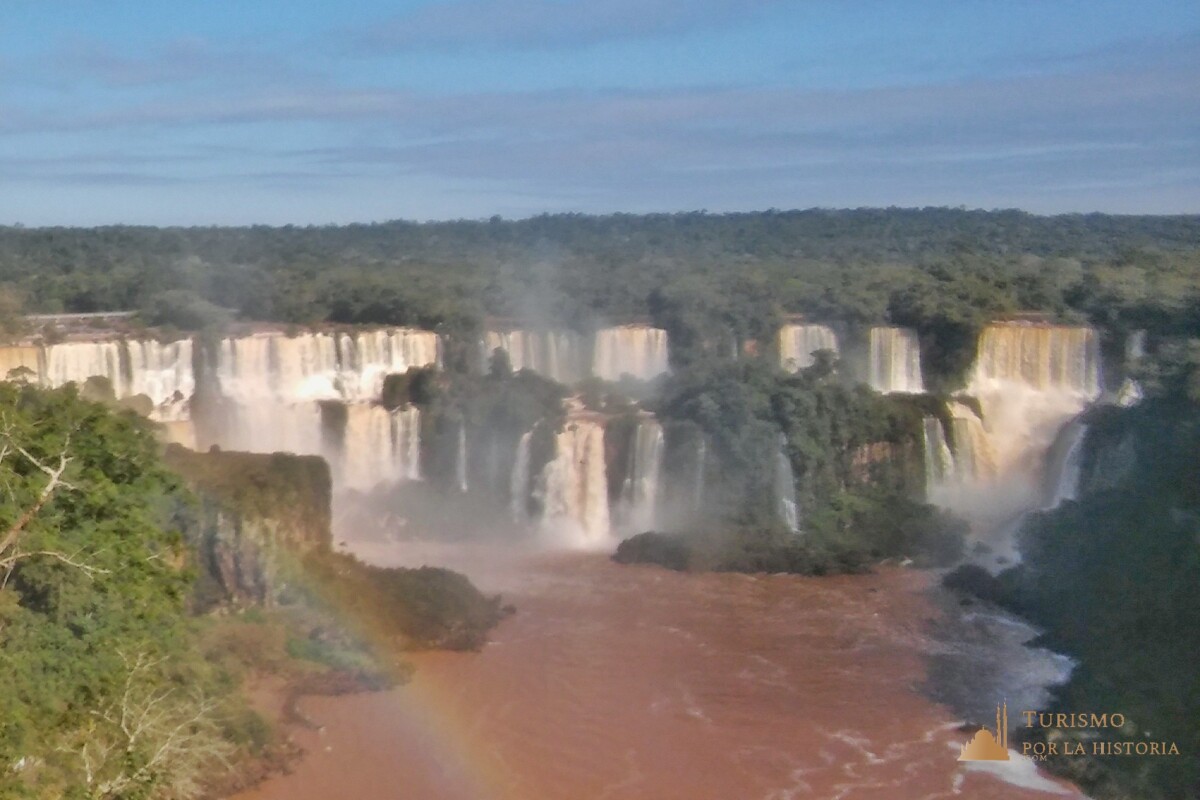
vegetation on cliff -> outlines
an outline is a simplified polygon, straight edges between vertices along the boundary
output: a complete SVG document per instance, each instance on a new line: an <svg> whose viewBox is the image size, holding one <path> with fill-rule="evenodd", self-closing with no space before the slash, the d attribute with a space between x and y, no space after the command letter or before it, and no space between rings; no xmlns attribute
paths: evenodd
<svg viewBox="0 0 1200 800"><path fill-rule="evenodd" d="M161 797L169 786L175 798L195 795L209 774L253 744L255 725L221 671L202 659L198 626L185 614L190 584L185 540L172 522L172 510L184 495L178 480L161 463L152 432L133 413L117 413L79 398L72 388L50 392L6 383L0 386L0 477L8 490L0 511L4 579L0 594L0 652L5 678L0 695L0 795L7 797Z"/></svg>
<svg viewBox="0 0 1200 800"><path fill-rule="evenodd" d="M653 564L677 571L702 571L756 573L786 573L815 576L865 572L869 567L870 561L865 553L857 549L817 544L811 539L774 528L733 530L727 528L714 533L705 532L671 533L643 532L619 543L612 560L629 565L635 563Z"/></svg>
<svg viewBox="0 0 1200 800"><path fill-rule="evenodd" d="M1200 794L1200 728L1200 674L1194 666L1200 647L1200 419L1200 408L1181 396L1153 399L1131 409L1104 408L1090 414L1080 499L1049 512L1031 515L1020 536L1022 564L992 578L977 570L963 570L946 577L948 585L1002 605L1030 619L1045 630L1041 643L1079 661L1068 683L1055 691L1052 711L1122 713L1128 722L1126 730L1101 732L1101 738L1175 742L1181 756L1146 758L1050 758L1045 764L1078 782L1092 796L1105 800L1132 797L1164 800ZM1085 732L1063 731L1069 737Z"/></svg>
<svg viewBox="0 0 1200 800"><path fill-rule="evenodd" d="M705 512L725 521L732 530L755 530L778 526L775 462L784 435L784 454L790 462L804 530L816 549L857 550L863 558L909 557L921 563L946 564L960 556L965 525L944 512L914 499L924 492L922 417L940 412L945 405L928 396L882 395L860 385L849 385L835 378L832 361L823 360L793 376L756 361L701 364L670 376L656 410L670 432L681 428L703 437L712 454L705 479Z"/></svg>
<svg viewBox="0 0 1200 800"><path fill-rule="evenodd" d="M396 650L417 647L477 648L501 614L498 600L485 598L462 576L442 570L378 570L330 552L328 467L319 459L278 454L194 453L173 447L164 456L149 424L133 413L81 398L73 386L53 391L0 382L0 480L7 489L0 511L0 655L6 676L0 701L0 796L18 798L189 798L226 783L230 766L265 754L272 739L268 724L249 710L239 688L242 677L263 670L289 676L307 687L348 687L337 675L351 676L356 685L384 685L405 674ZM197 610L227 609L233 601L248 611L197 618Z"/></svg>

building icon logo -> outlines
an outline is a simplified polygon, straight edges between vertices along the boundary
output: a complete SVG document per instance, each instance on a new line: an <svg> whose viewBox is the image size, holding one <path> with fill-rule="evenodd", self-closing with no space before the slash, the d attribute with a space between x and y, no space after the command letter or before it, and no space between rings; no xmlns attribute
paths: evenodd
<svg viewBox="0 0 1200 800"><path fill-rule="evenodd" d="M996 719L996 730L995 734L985 728L980 729L971 740L963 745L960 752L959 761L1009 761L1008 742L1007 706L1005 702L1002 706L997 704Z"/></svg>

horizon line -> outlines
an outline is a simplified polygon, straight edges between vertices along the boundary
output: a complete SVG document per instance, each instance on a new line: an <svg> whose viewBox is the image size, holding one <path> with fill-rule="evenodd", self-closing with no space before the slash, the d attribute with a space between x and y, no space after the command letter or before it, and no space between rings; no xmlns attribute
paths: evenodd
<svg viewBox="0 0 1200 800"><path fill-rule="evenodd" d="M478 217L451 217L420 219L400 217L364 221L267 223L250 221L235 223L180 223L160 224L137 222L118 222L91 224L26 224L22 222L0 223L0 231L79 230L98 230L116 228L133 228L167 230L174 229L196 230L262 228L271 229L309 229L363 227L398 225L429 226L456 224L522 223L547 218L572 218L592 220L619 218L648 218L690 216L701 216L714 218L765 215L793 215L817 213L837 214L881 212L906 212L910 213L947 212L992 215L1017 214L1027 217L1047 220L1084 217L1101 217L1119 219L1194 219L1200 222L1200 211L1160 213L1139 213L1107 212L1098 210L1045 213L1030 211L1017 207L998 207L990 208L941 205L907 206L819 206L719 211L700 209L665 211L609 211L605 212L545 211L517 217L506 217L500 214Z"/></svg>

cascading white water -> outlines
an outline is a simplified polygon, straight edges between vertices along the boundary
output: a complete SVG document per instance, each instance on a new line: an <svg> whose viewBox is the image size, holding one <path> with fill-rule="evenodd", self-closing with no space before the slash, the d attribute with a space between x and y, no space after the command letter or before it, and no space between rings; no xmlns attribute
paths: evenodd
<svg viewBox="0 0 1200 800"><path fill-rule="evenodd" d="M455 468L456 484L461 494L469 491L467 468L468 462L468 453L466 429L465 423L460 422L458 431Z"/></svg>
<svg viewBox="0 0 1200 800"><path fill-rule="evenodd" d="M1017 322L988 325L980 338L975 366L966 392L978 400L983 420L965 402L951 401L954 478L937 486L936 501L969 519L976 534L993 547L999 557L1016 558L1012 537L1025 511L1041 507L1062 489L1048 486L1047 456L1062 428L1100 394L1100 362L1097 335L1088 328ZM1063 477L1061 470L1049 481L1062 486L1071 485L1071 467Z"/></svg>
<svg viewBox="0 0 1200 800"><path fill-rule="evenodd" d="M155 341L128 341L124 343L128 352L129 378L126 390L130 396L139 395L149 396L154 405L153 419L164 422L182 421L188 419L188 402L195 390L195 378L193 368L193 344L191 339L182 339L165 344Z"/></svg>
<svg viewBox="0 0 1200 800"><path fill-rule="evenodd" d="M921 367L919 341L915 331L906 328L892 327L872 327L869 334L869 363L868 382L871 387L882 393L923 393L924 389Z"/></svg>
<svg viewBox="0 0 1200 800"><path fill-rule="evenodd" d="M586 362L583 338L572 331L552 330L512 330L508 331L486 331L482 347L483 371L488 370L493 352L498 348L506 351L513 370L529 369L551 379L568 385L576 383L583 377Z"/></svg>
<svg viewBox="0 0 1200 800"><path fill-rule="evenodd" d="M153 405L152 418L161 421L178 421L186 418L188 400L195 390L192 362L192 343L190 338L167 343L150 340L124 340L65 342L46 346L38 364L38 382L50 387L58 387L73 382L81 385L92 377L105 378L110 384L117 399L124 399L139 395L147 396Z"/></svg>
<svg viewBox="0 0 1200 800"><path fill-rule="evenodd" d="M637 379L648 380L668 371L668 338L665 330L642 325L625 325L596 331L591 372L597 377L607 380L617 380L623 375L627 374Z"/></svg>
<svg viewBox="0 0 1200 800"><path fill-rule="evenodd" d="M948 404L953 440L952 452L954 465L952 475L959 484L985 484L996 479L998 470L991 441L981 419L971 407L962 401L951 399Z"/></svg>
<svg viewBox="0 0 1200 800"><path fill-rule="evenodd" d="M541 527L556 543L583 548L607 546L610 542L610 527L603 424L584 417L569 418L555 438L556 456L547 464L539 477L535 492L541 499L543 508Z"/></svg>
<svg viewBox="0 0 1200 800"><path fill-rule="evenodd" d="M662 427L654 418L648 417L639 420L630 450L626 474L621 490L621 527L630 532L641 532L654 529L657 521L658 498L664 446L664 435Z"/></svg>
<svg viewBox="0 0 1200 800"><path fill-rule="evenodd" d="M1046 500L1043 509L1054 509L1065 501L1077 499L1082 474L1084 443L1087 434L1088 426L1078 419L1074 419L1063 428L1048 455L1047 463Z"/></svg>
<svg viewBox="0 0 1200 800"><path fill-rule="evenodd" d="M774 484L774 491L779 517L792 533L799 532L799 508L796 498L794 476L790 460L786 452L787 442L785 435L780 434L775 455Z"/></svg>
<svg viewBox="0 0 1200 800"><path fill-rule="evenodd" d="M415 407L390 411L376 404L386 374L405 372L408 368L437 364L440 358L437 334L409 329L386 329L345 334L310 333L291 337L275 332L223 339L219 344L213 369L224 416L217 427L217 443L224 447L259 452L283 451L327 456L334 465L337 484L366 490L378 484L419 477L419 412ZM322 435L320 401L344 402L346 418L342 442L331 443Z"/></svg>
<svg viewBox="0 0 1200 800"><path fill-rule="evenodd" d="M89 377L102 377L111 383L115 395L119 398L127 396L126 387L126 373L122 368L121 343L117 341L87 341L83 342L67 342L47 346L45 352L45 372L41 379L45 386L60 387L72 382L82 385Z"/></svg>
<svg viewBox="0 0 1200 800"><path fill-rule="evenodd" d="M707 442L702 436L697 439L698 443L696 453L695 472L693 486L692 507L696 510L702 509L704 505L707 464Z"/></svg>
<svg viewBox="0 0 1200 800"><path fill-rule="evenodd" d="M1025 387L1042 392L1057 392L1091 401L1100 394L1100 357L1098 335L1090 328L1019 322L990 324L984 330L979 343L978 352L969 392L977 396L1005 385Z"/></svg>
<svg viewBox="0 0 1200 800"><path fill-rule="evenodd" d="M347 334L308 333L290 337L280 333L261 333L221 340L216 361L216 373L222 395L235 400L242 398L260 400L270 397L285 402L316 400L370 401L380 397L386 374L406 372L409 368L437 364L440 358L437 334L409 329L385 329Z"/></svg>
<svg viewBox="0 0 1200 800"><path fill-rule="evenodd" d="M793 372L813 365L813 353L819 350L829 350L838 353L838 344L836 335L832 329L824 325L810 324L789 324L781 327L778 336L778 346L780 362L783 369Z"/></svg>
<svg viewBox="0 0 1200 800"><path fill-rule="evenodd" d="M926 494L927 501L937 503L943 487L956 481L956 474L954 457L948 444L942 422L935 417L925 416L923 422L924 463Z"/></svg>
<svg viewBox="0 0 1200 800"><path fill-rule="evenodd" d="M533 431L523 433L519 440L510 479L510 509L513 520L519 522L524 521L527 517L527 502L531 492L530 450Z"/></svg>
<svg viewBox="0 0 1200 800"><path fill-rule="evenodd" d="M41 383L44 372L44 358L43 349L35 346L26 345L0 346L0 380L24 380L30 383Z"/></svg>
<svg viewBox="0 0 1200 800"><path fill-rule="evenodd" d="M345 405L346 418L340 441L325 446L335 452L324 452L334 466L335 478L338 485L363 491L368 491L378 486L420 478L419 460L420 454L420 415L417 407L405 407L391 411L377 404L356 403Z"/></svg>

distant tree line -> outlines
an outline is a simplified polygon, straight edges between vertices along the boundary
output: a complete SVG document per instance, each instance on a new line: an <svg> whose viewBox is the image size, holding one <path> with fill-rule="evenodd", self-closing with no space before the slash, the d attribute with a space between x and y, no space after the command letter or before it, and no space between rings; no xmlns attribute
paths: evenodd
<svg viewBox="0 0 1200 800"><path fill-rule="evenodd" d="M650 319L671 331L674 359L684 363L710 350L730 352L730 342L769 338L785 313L858 324L895 323L920 330L928 373L953 379L969 361L977 331L988 319L1016 311L1039 311L1053 318L1099 325L1113 348L1132 329L1175 335L1200 331L1200 217L1036 216L1017 211L990 212L932 208L780 211L735 214L555 215L527 219L307 227L31 229L0 227L0 316L11 311L14 299L29 312L141 310L147 323L195 330L233 317L304 324L319 322L413 325L472 336L489 316L584 328L606 322Z"/></svg>

